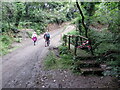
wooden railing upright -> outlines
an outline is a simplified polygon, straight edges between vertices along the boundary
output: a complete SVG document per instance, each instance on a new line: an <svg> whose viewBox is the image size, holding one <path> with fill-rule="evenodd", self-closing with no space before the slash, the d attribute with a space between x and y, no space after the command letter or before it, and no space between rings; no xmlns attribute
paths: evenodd
<svg viewBox="0 0 120 90"><path fill-rule="evenodd" d="M70 50L70 44L74 45L74 55L76 56L77 51L77 47L79 43L82 45L83 41L82 43L83 39L85 40L89 40L89 39L83 36L79 35L64 35L63 38L64 36L63 41L64 39L64 45L67 46L68 46L68 50ZM73 41L73 37L75 40L76 41ZM73 43L71 43L71 38L72 40ZM91 53L93 53L92 50ZM79 41L80 39L80 42Z"/></svg>

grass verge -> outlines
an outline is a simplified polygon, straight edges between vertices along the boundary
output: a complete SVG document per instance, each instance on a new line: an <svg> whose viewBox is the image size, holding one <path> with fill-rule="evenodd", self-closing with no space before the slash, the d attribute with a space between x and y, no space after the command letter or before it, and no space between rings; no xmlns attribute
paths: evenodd
<svg viewBox="0 0 120 90"><path fill-rule="evenodd" d="M15 41L17 41L15 39L7 35L1 35L0 38L0 54L1 56L5 55L10 52L11 52L16 49L19 47L11 47L11 44Z"/></svg>
<svg viewBox="0 0 120 90"><path fill-rule="evenodd" d="M48 70L55 69L71 69L72 64L73 64L72 56L71 52L70 54L68 50L67 52L67 48L66 50L65 47L61 46L59 48L61 55L60 53L60 58L59 58L56 56L54 51L50 51L47 57L45 58L44 63L44 68Z"/></svg>

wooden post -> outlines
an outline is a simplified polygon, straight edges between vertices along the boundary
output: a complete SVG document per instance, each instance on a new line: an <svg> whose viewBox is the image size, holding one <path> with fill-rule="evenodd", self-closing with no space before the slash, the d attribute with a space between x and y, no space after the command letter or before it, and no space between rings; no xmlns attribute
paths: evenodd
<svg viewBox="0 0 120 90"><path fill-rule="evenodd" d="M68 47L69 51L70 49L70 37L69 35Z"/></svg>
<svg viewBox="0 0 120 90"><path fill-rule="evenodd" d="M67 35L64 35L64 37L65 47L67 44Z"/></svg>
<svg viewBox="0 0 120 90"><path fill-rule="evenodd" d="M75 40L73 34L72 36L72 45L76 44L75 43Z"/></svg>
<svg viewBox="0 0 120 90"><path fill-rule="evenodd" d="M75 48L74 55L76 56L77 49L78 43L78 37L79 36L75 37Z"/></svg>
<svg viewBox="0 0 120 90"><path fill-rule="evenodd" d="M94 55L93 50L91 43L90 37L89 40L88 38L91 49L90 50L92 55Z"/></svg>
<svg viewBox="0 0 120 90"><path fill-rule="evenodd" d="M81 46L83 42L82 43L82 38L80 36Z"/></svg>

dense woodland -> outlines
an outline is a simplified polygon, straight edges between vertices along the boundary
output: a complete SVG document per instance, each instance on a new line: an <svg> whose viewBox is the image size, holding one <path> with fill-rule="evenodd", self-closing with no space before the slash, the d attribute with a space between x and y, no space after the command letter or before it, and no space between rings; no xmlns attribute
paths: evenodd
<svg viewBox="0 0 120 90"><path fill-rule="evenodd" d="M75 1L77 2L8 2L2 2L2 23L1 21L2 26L1 31L2 35L0 37L0 41L2 41L2 46L0 50L2 50L3 54L6 54L8 49L10 46L15 40L15 36L20 30L24 28L33 29L37 32L38 35L45 32L47 29L47 25L53 23L55 23L59 25L63 23L64 22L70 22L76 26L76 31L75 29L77 35L81 35L86 37L90 39L94 55L97 56L102 55L107 52L107 57L103 58L103 55L100 61L104 61L113 67L112 72L108 73L105 75L109 74L118 77L120 73L120 66L119 68L120 62L120 55L119 57L120 49L120 2L79 2Z"/></svg>

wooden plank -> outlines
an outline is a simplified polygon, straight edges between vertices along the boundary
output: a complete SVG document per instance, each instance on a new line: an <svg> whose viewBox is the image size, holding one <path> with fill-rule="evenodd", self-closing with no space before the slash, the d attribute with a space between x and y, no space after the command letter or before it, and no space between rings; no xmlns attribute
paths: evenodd
<svg viewBox="0 0 120 90"><path fill-rule="evenodd" d="M89 64L93 64L100 63L95 60L81 60L80 63L84 64L82 63Z"/></svg>
<svg viewBox="0 0 120 90"><path fill-rule="evenodd" d="M103 69L101 68L81 68L80 70L83 72L96 71L103 71Z"/></svg>

